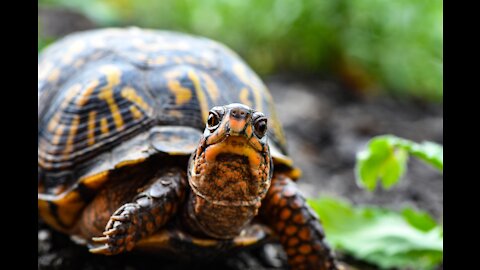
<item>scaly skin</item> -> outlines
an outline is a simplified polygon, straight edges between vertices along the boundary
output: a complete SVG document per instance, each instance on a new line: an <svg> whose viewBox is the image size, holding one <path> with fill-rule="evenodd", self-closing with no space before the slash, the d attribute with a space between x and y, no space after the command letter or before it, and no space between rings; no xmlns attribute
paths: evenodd
<svg viewBox="0 0 480 270"><path fill-rule="evenodd" d="M112 198L119 198L108 201L113 196L99 196L83 211L81 219L81 227L84 237L88 238L92 236L93 244L90 250L93 253L98 253L108 255L112 255L133 249L137 241L150 235L157 231L177 212L180 204L184 201L187 182L185 172L180 169L174 168L160 173L145 185L138 194L125 204L122 196ZM122 205L115 212L109 212L111 216L107 219L98 212L103 210L104 205L109 206L111 210L116 205ZM112 186L105 192L114 193L119 192L124 193L123 185L119 184L116 186ZM101 237L98 233L98 228L94 224L106 224ZM133 192L137 192L137 188L129 187ZM95 221L91 220L93 216ZM117 191L114 187L118 187Z"/></svg>
<svg viewBox="0 0 480 270"><path fill-rule="evenodd" d="M189 162L189 182L192 192L186 209L187 213L185 223L190 231L196 234L218 239L231 239L239 235L257 214L258 210L270 184L271 159L265 134L266 128L266 119L263 114L241 104L232 104L222 107L214 107L211 111L207 127L196 151ZM265 129L259 130L259 124L265 124Z"/></svg>
<svg viewBox="0 0 480 270"><path fill-rule="evenodd" d="M324 233L318 218L311 208L306 204L306 200L300 193L296 185L288 177L281 175L274 175L271 186L260 210L260 217L274 230L286 252L291 269L298 270L302 269L315 270L334 270L339 269L335 262L333 255L330 248L324 241Z"/></svg>

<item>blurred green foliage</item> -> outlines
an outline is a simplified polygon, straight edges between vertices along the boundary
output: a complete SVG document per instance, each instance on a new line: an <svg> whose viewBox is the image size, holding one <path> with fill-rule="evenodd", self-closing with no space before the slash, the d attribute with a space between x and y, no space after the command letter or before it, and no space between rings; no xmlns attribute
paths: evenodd
<svg viewBox="0 0 480 270"><path fill-rule="evenodd" d="M262 75L285 71L289 72L310 73L320 72L340 76L352 86L362 90L384 90L403 96L411 96L441 101L443 94L443 5L441 0L401 0L395 1L373 0L352 1L344 0L331 1L297 0L269 1L239 0L162 0L39 0L40 5L66 6L81 11L96 22L100 26L117 26L134 25L142 27L176 30L206 36L225 43L240 54L257 71Z"/></svg>
<svg viewBox="0 0 480 270"><path fill-rule="evenodd" d="M411 208L405 208L401 212L397 212L383 208L371 206L354 206L346 201L326 197L319 199L310 199L308 202L321 218L327 239L335 249L348 253L358 259L364 260L376 265L383 269L432 269L443 261L443 229L431 216L424 212L415 210Z"/></svg>
<svg viewBox="0 0 480 270"><path fill-rule="evenodd" d="M402 175L406 172L407 168L408 155L410 154L418 158L431 165L440 171L443 171L443 146L435 143L426 141L421 143L416 143L412 141L391 135L383 135L372 138L367 144L366 149L358 152L356 158L356 165L355 170L356 180L358 185L372 191L376 188L378 180L382 185L384 189L389 189L399 181Z"/></svg>

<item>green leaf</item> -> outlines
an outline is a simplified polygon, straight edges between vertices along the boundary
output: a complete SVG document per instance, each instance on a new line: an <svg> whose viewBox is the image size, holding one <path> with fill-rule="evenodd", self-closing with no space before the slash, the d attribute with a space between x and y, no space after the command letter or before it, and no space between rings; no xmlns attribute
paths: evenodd
<svg viewBox="0 0 480 270"><path fill-rule="evenodd" d="M408 154L402 149L395 149L391 144L387 137L380 137L370 141L367 150L359 152L357 156L356 173L357 178L357 183L371 191L375 189L378 180L382 181L382 185L386 189L390 188L399 181L400 177L404 174L407 160L408 160Z"/></svg>
<svg viewBox="0 0 480 270"><path fill-rule="evenodd" d="M411 208L405 208L402 212L402 214L405 220L411 225L418 229L426 232L433 229L437 226L436 222L428 213L421 211L417 211Z"/></svg>
<svg viewBox="0 0 480 270"><path fill-rule="evenodd" d="M417 157L441 171L443 170L443 147L432 142L424 142L420 144L391 135L376 136L368 142L366 149L357 153L357 159L355 171L356 179L358 185L372 191L376 188L377 183L379 180L385 189L389 189L399 181L401 177L406 171L406 166L408 159L408 154L412 154L413 156Z"/></svg>
<svg viewBox="0 0 480 270"><path fill-rule="evenodd" d="M421 144L415 144L412 146L411 153L413 155L432 165L438 169L443 171L443 147L435 143L426 141L428 142L424 142Z"/></svg>
<svg viewBox="0 0 480 270"><path fill-rule="evenodd" d="M326 233L327 241L336 249L349 254L357 258L374 264L384 269L391 268L432 269L443 260L443 236L441 227L427 214L408 208L399 213L390 210L377 207L355 207L346 202L330 198L307 200L313 208L319 215Z"/></svg>

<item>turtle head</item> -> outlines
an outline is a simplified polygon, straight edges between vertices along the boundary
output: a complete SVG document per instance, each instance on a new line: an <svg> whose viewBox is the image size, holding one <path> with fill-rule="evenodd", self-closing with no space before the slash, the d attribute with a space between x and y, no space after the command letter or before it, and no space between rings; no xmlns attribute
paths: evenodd
<svg viewBox="0 0 480 270"><path fill-rule="evenodd" d="M225 106L220 106L214 107L210 110L206 125L206 127L203 135L207 146L217 144L229 138L238 141L242 141L246 143L240 147L247 152L243 153L247 155L251 148L257 152L266 153L269 151L266 134L267 130L267 119L263 113L254 110L242 104L236 103Z"/></svg>
<svg viewBox="0 0 480 270"><path fill-rule="evenodd" d="M235 103L229 105L215 107L210 110L203 137L189 162L189 183L192 189L189 214L195 222L195 227L206 235L217 238L231 238L237 235L251 220L257 213L263 199L270 185L273 168L267 137L267 117L262 113L242 104Z"/></svg>

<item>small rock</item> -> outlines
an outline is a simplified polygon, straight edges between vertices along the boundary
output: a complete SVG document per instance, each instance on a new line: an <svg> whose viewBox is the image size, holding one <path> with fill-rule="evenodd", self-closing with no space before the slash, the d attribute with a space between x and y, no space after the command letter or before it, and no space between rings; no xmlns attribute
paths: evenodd
<svg viewBox="0 0 480 270"><path fill-rule="evenodd" d="M283 256L281 249L275 245L271 244L265 244L263 248L263 252L259 255L262 257L263 262L269 266L276 268L281 268L284 264L285 258L282 261L282 254Z"/></svg>
<svg viewBox="0 0 480 270"><path fill-rule="evenodd" d="M38 240L41 241L46 241L50 239L51 235L49 231L47 230L41 230L39 231L38 232Z"/></svg>

